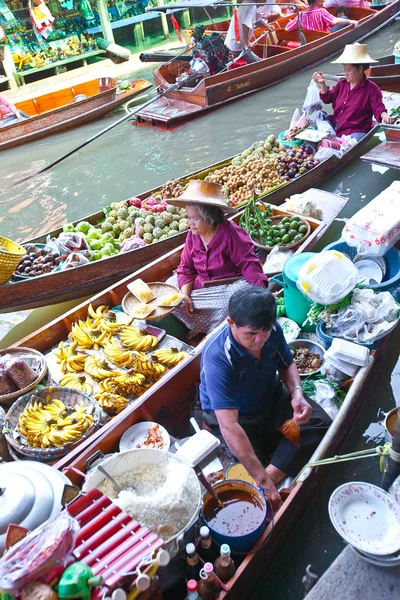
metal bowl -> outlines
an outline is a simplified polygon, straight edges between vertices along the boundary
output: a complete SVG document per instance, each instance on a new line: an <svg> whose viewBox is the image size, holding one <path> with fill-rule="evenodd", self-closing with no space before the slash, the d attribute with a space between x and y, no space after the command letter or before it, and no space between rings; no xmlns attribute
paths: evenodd
<svg viewBox="0 0 400 600"><path fill-rule="evenodd" d="M323 347L319 344L308 339L297 339L288 344L291 350L302 348L306 348L310 351L319 354L322 360L322 363L320 367L314 371L305 374L299 373L300 377L308 377L316 374L321 373L321 371L325 355L325 351Z"/></svg>

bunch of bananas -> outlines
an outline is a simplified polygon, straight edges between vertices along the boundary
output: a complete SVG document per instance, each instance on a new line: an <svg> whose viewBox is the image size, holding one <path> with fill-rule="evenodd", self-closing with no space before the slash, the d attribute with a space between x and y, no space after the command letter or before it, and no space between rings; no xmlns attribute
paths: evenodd
<svg viewBox="0 0 400 600"><path fill-rule="evenodd" d="M145 333L136 328L132 327L125 327L123 331L120 333L120 337L123 344L128 347L137 350L145 352L155 348L158 343L158 337Z"/></svg>
<svg viewBox="0 0 400 600"><path fill-rule="evenodd" d="M107 332L111 334L115 334L118 333L127 326L131 324L132 319L127 323L123 323L117 322L115 313L109 310L109 306L103 305L99 306L95 311L90 303L88 310L89 315L91 316L94 321L94 326L98 328L103 332Z"/></svg>
<svg viewBox="0 0 400 600"><path fill-rule="evenodd" d="M159 379L163 373L164 373L168 370L167 367L163 365L155 360L151 359L150 360L145 356L144 360L141 358L135 357L134 368L138 374L140 373L155 380Z"/></svg>
<svg viewBox="0 0 400 600"><path fill-rule="evenodd" d="M67 374L60 378L59 384L64 387L66 387L85 392L91 395L93 392L93 387L86 382L85 377L81 376L71 375L73 374Z"/></svg>
<svg viewBox="0 0 400 600"><path fill-rule="evenodd" d="M57 399L52 399L52 401L45 405L41 402L35 401L27 405L19 417L18 428L21 434L25 436L30 446L40 448L46 448L50 446L62 447L65 443L74 441L83 435L92 425L94 420L92 416L87 413L83 402L73 408L73 411L69 414L63 402Z"/></svg>
<svg viewBox="0 0 400 600"><path fill-rule="evenodd" d="M128 368L132 366L134 362L134 352L124 349L118 344L114 338L113 338L104 345L104 353L108 360L114 364L119 367L123 367ZM142 355L146 358L145 354Z"/></svg>
<svg viewBox="0 0 400 600"><path fill-rule="evenodd" d="M93 349L97 351L111 338L110 333L106 331L101 331L100 329L93 326L93 322L89 319L85 321L79 321L72 326L71 337L78 345L82 349Z"/></svg>
<svg viewBox="0 0 400 600"><path fill-rule="evenodd" d="M122 411L126 407L128 400L120 395L108 392L102 392L94 396L102 409L111 414L116 414Z"/></svg>
<svg viewBox="0 0 400 600"><path fill-rule="evenodd" d="M62 360L60 366L63 373L75 373L84 370L85 363L87 359L87 356L82 354L70 354L67 358Z"/></svg>
<svg viewBox="0 0 400 600"><path fill-rule="evenodd" d="M161 363L169 367L174 367L185 358L189 355L183 351L179 351L179 349L175 347L170 347L172 348L156 350L153 354L156 359Z"/></svg>
<svg viewBox="0 0 400 600"><path fill-rule="evenodd" d="M91 318L96 321L96 320L104 318L105 316L109 311L109 307L106 305L102 305L94 309L91 303L90 302L88 309L88 313Z"/></svg>
<svg viewBox="0 0 400 600"><path fill-rule="evenodd" d="M94 379L100 380L116 376L121 374L121 371L111 370L106 361L100 357L95 356L91 356L86 359L84 370L89 375Z"/></svg>
<svg viewBox="0 0 400 600"><path fill-rule="evenodd" d="M144 385L145 380L145 376L141 373L137 373L133 370L129 370L125 373L120 373L116 376L112 378L112 382L117 386L118 390L122 391L129 396L130 394L139 395L139 393L143 393L142 389Z"/></svg>
<svg viewBox="0 0 400 600"><path fill-rule="evenodd" d="M61 341L57 347L53 350L53 354L55 355L57 363L61 365L61 371L66 372L67 359L74 355L75 355L75 350L77 346L77 341L70 344L66 344L65 342Z"/></svg>

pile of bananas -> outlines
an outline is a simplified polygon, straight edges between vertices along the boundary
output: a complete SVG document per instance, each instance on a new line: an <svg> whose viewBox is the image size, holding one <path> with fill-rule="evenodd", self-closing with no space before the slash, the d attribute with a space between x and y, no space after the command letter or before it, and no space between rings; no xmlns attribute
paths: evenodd
<svg viewBox="0 0 400 600"><path fill-rule="evenodd" d="M108 360L118 367L130 368L133 364L135 359L134 352L125 349L120 346L114 338L113 338L104 345L104 353ZM141 353L145 358L147 358L145 354Z"/></svg>
<svg viewBox="0 0 400 600"><path fill-rule="evenodd" d="M117 394L104 391L94 396L102 409L106 412L112 414L117 414L123 410L126 406L128 402L127 399Z"/></svg>
<svg viewBox="0 0 400 600"><path fill-rule="evenodd" d="M164 349L156 350L153 354L157 361L169 367L174 367L185 358L189 355L187 353L178 349L174 347L168 349Z"/></svg>
<svg viewBox="0 0 400 600"><path fill-rule="evenodd" d="M93 389L91 385L87 383L84 376L79 376L71 374L67 374L61 377L59 382L60 386L69 388L84 392L90 395L93 393Z"/></svg>
<svg viewBox="0 0 400 600"><path fill-rule="evenodd" d="M127 346L136 350L145 352L150 350L156 347L158 343L158 339L156 336L150 335L145 332L143 332L136 328L132 327L126 327L120 334L120 338L122 343Z"/></svg>
<svg viewBox="0 0 400 600"><path fill-rule="evenodd" d="M52 401L46 404L36 401L29 403L22 412L19 417L18 428L20 433L25 436L29 445L36 448L61 447L68 442L72 442L80 438L92 425L94 420L92 416L87 413L83 400L79 405L75 405L70 415L63 401L56 399L52 399Z"/></svg>
<svg viewBox="0 0 400 600"><path fill-rule="evenodd" d="M73 325L70 336L74 342L77 342L79 349L93 349L97 351L110 339L111 335L108 331L102 331L99 326L95 328L94 323L88 316L86 321L79 320L78 322Z"/></svg>
<svg viewBox="0 0 400 600"><path fill-rule="evenodd" d="M146 355L136 356L143 353L135 353L134 368L137 373L142 373L145 377L149 377L155 380L159 379L168 369L167 367L158 362L151 357L150 361Z"/></svg>
<svg viewBox="0 0 400 600"><path fill-rule="evenodd" d="M132 319L127 323L121 323L117 322L115 313L109 310L109 306L103 305L100 306L95 310L90 303L88 308L88 312L90 316L93 320L93 327L99 329L103 332L112 334L116 334L123 330L126 327L132 323Z"/></svg>
<svg viewBox="0 0 400 600"><path fill-rule="evenodd" d="M93 378L97 380L101 380L116 376L121 374L121 372L116 370L111 370L109 366L105 360L100 357L94 356L89 356L86 360L84 367L85 372Z"/></svg>
<svg viewBox="0 0 400 600"><path fill-rule="evenodd" d="M60 368L63 373L75 373L83 370L86 359L86 356L75 353L77 346L77 341L67 346L64 342L60 342L57 348L54 349L53 352L55 354L57 362L60 364Z"/></svg>

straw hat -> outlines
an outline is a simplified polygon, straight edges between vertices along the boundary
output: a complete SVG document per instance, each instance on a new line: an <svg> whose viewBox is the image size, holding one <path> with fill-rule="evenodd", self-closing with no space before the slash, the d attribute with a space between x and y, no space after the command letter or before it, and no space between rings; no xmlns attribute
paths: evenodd
<svg viewBox="0 0 400 600"><path fill-rule="evenodd" d="M227 204L223 194L221 186L215 183L199 180L190 180L184 192L179 197L166 199L168 203L179 207L185 207L190 203L201 204L205 206L214 206L220 208L225 213L232 213L236 212L236 209L231 207Z"/></svg>
<svg viewBox="0 0 400 600"><path fill-rule="evenodd" d="M332 64L336 63L345 64L365 64L376 63L380 62L371 57L368 53L367 45L365 44L353 43L355 44L346 45L343 52L336 60L332 61Z"/></svg>

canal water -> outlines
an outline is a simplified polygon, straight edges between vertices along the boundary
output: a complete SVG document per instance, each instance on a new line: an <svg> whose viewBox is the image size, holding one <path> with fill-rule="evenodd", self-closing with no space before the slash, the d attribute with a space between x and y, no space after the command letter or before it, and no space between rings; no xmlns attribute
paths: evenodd
<svg viewBox="0 0 400 600"><path fill-rule="evenodd" d="M240 152L256 140L264 138L270 133L276 134L287 128L295 108L301 108L312 73L312 69L294 76L285 82L237 101L197 119L171 132L133 126L126 122L47 172L22 184L17 182L60 156L121 116L115 113L84 127L1 153L0 159L0 234L19 241L45 232L69 221L82 218L117 200L121 200ZM302 577L308 563L319 576L345 546L330 524L327 514L327 501L332 490L343 481L362 479L380 483L378 460L369 459L326 468L326 475L317 494L312 499L305 516L290 535L290 541L275 561L273 568L253 589L255 599L282 600L297 600L303 597ZM398 362L400 333L392 337L387 360L366 396L364 406L344 449L348 452L373 446L383 441L383 429L380 423L382 410L387 411L400 401L400 366ZM379 168L355 161L319 187L331 192L340 193L350 199L347 206L319 244L319 249L339 237L343 221L398 178L398 171ZM394 44L400 39L400 28L397 22L367 40L371 56L383 56L392 53ZM337 73L341 66L324 63L319 69L326 73ZM147 68L139 73L151 80L151 71Z"/></svg>

